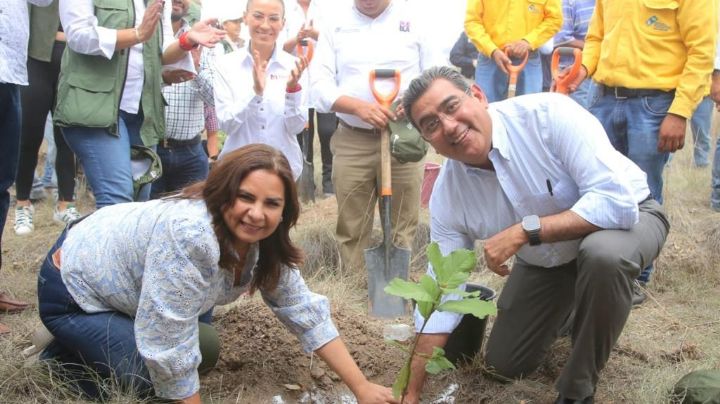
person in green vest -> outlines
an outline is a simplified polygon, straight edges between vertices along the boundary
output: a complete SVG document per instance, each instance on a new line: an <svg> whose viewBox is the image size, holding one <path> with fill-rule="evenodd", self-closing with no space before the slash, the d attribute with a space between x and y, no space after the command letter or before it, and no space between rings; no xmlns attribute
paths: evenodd
<svg viewBox="0 0 720 404"><path fill-rule="evenodd" d="M59 15L67 40L67 47L62 58L56 105L53 116L55 124L61 127L65 140L79 159L95 196L97 208L114 204L133 201L133 181L131 169L130 145L142 145L153 148L165 135L164 103L161 91L163 66L168 65L177 70L188 70L187 74L172 74L175 82L187 80L195 73L189 51L200 45L212 47L224 37L224 31L213 26L217 22L212 19L199 22L177 40L173 37L170 16L174 2L157 0L136 1L132 0L108 2L97 0L59 0ZM138 200L148 200L149 186L138 193Z"/></svg>

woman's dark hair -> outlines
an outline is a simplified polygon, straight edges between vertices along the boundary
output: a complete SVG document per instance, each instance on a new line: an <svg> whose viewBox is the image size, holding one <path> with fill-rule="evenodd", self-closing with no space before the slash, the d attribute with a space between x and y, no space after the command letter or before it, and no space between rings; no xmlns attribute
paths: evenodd
<svg viewBox="0 0 720 404"><path fill-rule="evenodd" d="M252 144L240 148L224 156L213 168L205 181L196 183L183 189L177 198L186 199L203 199L212 218L212 224L220 245L220 255L219 266L229 270L239 269L240 261L235 252L234 237L223 218L224 211L230 207L238 196L240 185L249 174L257 170L266 170L275 174L280 178L284 186L285 196L285 203L282 214L282 219L277 228L270 236L259 242L259 259L251 285L251 292L261 288L267 290L275 289L280 278L283 266L297 266L302 264L303 256L302 251L292 243L288 233L298 220L300 208L295 181L289 164L286 158L281 152L270 146L261 144Z"/></svg>

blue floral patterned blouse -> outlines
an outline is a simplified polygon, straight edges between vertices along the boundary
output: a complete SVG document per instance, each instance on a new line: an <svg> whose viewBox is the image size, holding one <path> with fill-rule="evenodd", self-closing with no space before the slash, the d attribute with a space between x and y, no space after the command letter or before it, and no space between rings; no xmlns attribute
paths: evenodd
<svg viewBox="0 0 720 404"><path fill-rule="evenodd" d="M211 225L211 218L203 201L191 200L158 200L149 202L120 204L102 208L72 228L62 246L62 278L68 290L82 309L89 313L109 311L118 311L135 318L135 336L138 349L147 366L157 395L164 398L177 399L189 397L200 389L197 368L201 360L198 343L198 316L214 306L232 302L248 289L258 257L258 245L252 245L239 285L234 287L234 274L218 266L220 252L218 242ZM328 299L309 290L296 268L286 268L275 291L260 290L264 300L283 324L298 337L305 352L316 350L339 335L331 319Z"/></svg>

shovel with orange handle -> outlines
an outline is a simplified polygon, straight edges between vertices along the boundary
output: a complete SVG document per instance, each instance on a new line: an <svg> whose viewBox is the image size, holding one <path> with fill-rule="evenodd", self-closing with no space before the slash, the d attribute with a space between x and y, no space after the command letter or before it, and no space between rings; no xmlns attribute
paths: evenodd
<svg viewBox="0 0 720 404"><path fill-rule="evenodd" d="M393 279L397 277L407 280L410 255L410 249L396 247L392 242L391 207L392 192L391 171L391 161L389 137L389 131L386 127L381 130L380 141L381 175L381 219L383 234L383 240L380 245L365 250L365 261L368 272L368 278L369 312L371 316L389 318L402 316L408 313L408 305L404 299L386 294L383 289ZM386 108L390 109L392 103L399 91L401 78L399 70L387 69L377 69L370 72L370 85L373 95L378 103ZM389 92L382 94L377 90L376 85L379 79L393 81L393 87Z"/></svg>
<svg viewBox="0 0 720 404"><path fill-rule="evenodd" d="M298 182L299 194L300 200L306 203L311 201L315 203L315 188L313 164L309 157L311 140L314 135L314 115L313 110L309 110L307 129L302 132L302 143L301 147L303 156L303 167L301 175ZM296 53L298 57L304 56L309 64L313 56L314 48L313 42L306 39L303 39L297 42ZM309 69L306 74L309 74Z"/></svg>
<svg viewBox="0 0 720 404"><path fill-rule="evenodd" d="M509 72L509 78L508 93L507 98L515 97L516 93L517 85L518 78L520 73L526 65L528 58L530 52L527 52L521 62L517 65L510 64L506 66ZM510 59L510 54L509 49L505 49L505 53Z"/></svg>
<svg viewBox="0 0 720 404"><path fill-rule="evenodd" d="M551 62L551 71L552 77L555 83L554 87L554 91L567 95L570 93L569 86L577 78L582 62L582 53L580 49L571 47L558 47L553 52ZM573 57L573 63L568 72L560 78L560 73L559 65L561 56L569 56Z"/></svg>

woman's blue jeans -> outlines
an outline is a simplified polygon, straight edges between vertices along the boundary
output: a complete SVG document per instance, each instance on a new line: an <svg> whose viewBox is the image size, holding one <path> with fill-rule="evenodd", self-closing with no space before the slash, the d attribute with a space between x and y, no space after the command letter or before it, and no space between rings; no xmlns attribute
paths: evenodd
<svg viewBox="0 0 720 404"><path fill-rule="evenodd" d="M143 118L142 113L132 114L120 110L119 117L118 135L113 135L105 128L75 127L64 127L62 131L66 141L79 160L95 196L97 208L115 204L133 201L133 187L130 157L130 145L143 145L140 134ZM150 189L149 183L141 189L138 201L145 201L149 199Z"/></svg>
<svg viewBox="0 0 720 404"><path fill-rule="evenodd" d="M56 361L60 366L62 375L76 386L81 393L91 398L104 398L108 392L119 390L143 397L153 395L153 388L148 371L137 349L134 333L134 319L125 314L115 311L96 313L87 313L79 307L63 283L60 272L52 262L52 255L64 241L67 231L65 230L51 249L42 265L38 280L39 313L42 322L56 339L42 352L41 359ZM212 309L201 316L199 321L210 324L212 316Z"/></svg>

